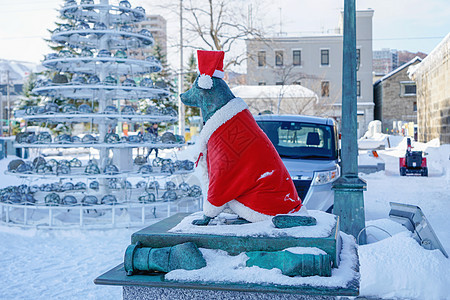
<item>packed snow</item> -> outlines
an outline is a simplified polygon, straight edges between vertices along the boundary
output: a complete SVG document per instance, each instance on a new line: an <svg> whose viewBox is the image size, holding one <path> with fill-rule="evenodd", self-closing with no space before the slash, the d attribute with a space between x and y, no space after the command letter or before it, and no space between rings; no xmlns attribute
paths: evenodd
<svg viewBox="0 0 450 300"><path fill-rule="evenodd" d="M389 136L389 143L384 150L377 150L379 160L386 164L386 170L367 175L360 175L367 183L367 190L364 194L365 203L368 244L359 247L361 282L361 295L371 297L405 299L450 299L450 261L438 250L426 250L419 245L405 228L389 219L389 202L405 203L420 206L446 251L450 254L450 219L447 214L450 209L450 145L439 145L437 140L426 144L413 143L414 150L426 151L429 169L429 177L410 176L400 177L398 169L398 158L404 155L406 147L406 139ZM130 235L138 229L78 230L53 230L23 229L0 225L0 299L122 299L121 287L94 285L93 279L123 261L123 253L130 242ZM228 271L232 266L241 264L244 258L240 256L231 257L224 253L213 255L212 251L203 251L208 262L207 268L214 262ZM260 272L247 270L256 274L245 278L254 278L257 274L264 273L264 277L269 283L284 277L277 269ZM2 175L0 187L18 183L15 177ZM340 268L333 270L333 275L343 272L340 276L352 275ZM212 278L222 270L213 268L207 274ZM8 165L3 159L0 163L1 175ZM283 278L291 282L298 279ZM314 277L305 280L314 281Z"/></svg>

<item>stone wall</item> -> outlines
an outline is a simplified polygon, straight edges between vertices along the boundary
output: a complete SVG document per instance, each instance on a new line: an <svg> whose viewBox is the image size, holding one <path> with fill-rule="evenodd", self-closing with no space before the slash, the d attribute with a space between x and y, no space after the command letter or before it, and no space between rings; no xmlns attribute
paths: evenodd
<svg viewBox="0 0 450 300"><path fill-rule="evenodd" d="M408 76L406 67L381 82L381 99L382 97L381 111L382 130L385 132L387 127L390 131L393 127L393 121L412 122L417 123L417 113L414 109L414 105L417 101L416 95L405 95L404 90L404 83L412 81Z"/></svg>
<svg viewBox="0 0 450 300"><path fill-rule="evenodd" d="M417 82L418 135L419 141L426 142L439 137L441 144L449 144L450 142L450 64L449 58L450 54L450 34L448 34L440 44L418 65L410 69L410 77Z"/></svg>

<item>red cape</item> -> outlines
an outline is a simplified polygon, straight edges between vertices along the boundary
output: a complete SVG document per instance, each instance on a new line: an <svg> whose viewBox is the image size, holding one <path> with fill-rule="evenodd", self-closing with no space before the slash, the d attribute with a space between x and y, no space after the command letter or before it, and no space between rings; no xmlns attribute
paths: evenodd
<svg viewBox="0 0 450 300"><path fill-rule="evenodd" d="M248 208L261 214L273 216L279 214L291 213L299 210L302 204L290 176L272 143L259 127L248 109L239 110L235 113L225 117L225 121L212 130L209 139L207 137L207 164L209 183L207 201L215 207L220 207L232 200L236 200ZM213 217L218 213L209 212L205 210L206 215Z"/></svg>

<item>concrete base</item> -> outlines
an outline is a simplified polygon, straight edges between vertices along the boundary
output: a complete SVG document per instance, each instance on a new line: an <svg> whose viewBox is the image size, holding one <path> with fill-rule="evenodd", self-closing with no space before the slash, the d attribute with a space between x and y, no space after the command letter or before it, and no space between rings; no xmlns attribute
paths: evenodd
<svg viewBox="0 0 450 300"><path fill-rule="evenodd" d="M224 290L207 290L163 288L153 287L131 286L123 286L123 300L133 300L137 299L144 300L152 300L156 299L161 300L171 300L175 299L180 300L203 300L207 299L222 300L236 299L249 300L313 300L334 300L339 298L335 296L306 295L277 293L255 292L228 291Z"/></svg>

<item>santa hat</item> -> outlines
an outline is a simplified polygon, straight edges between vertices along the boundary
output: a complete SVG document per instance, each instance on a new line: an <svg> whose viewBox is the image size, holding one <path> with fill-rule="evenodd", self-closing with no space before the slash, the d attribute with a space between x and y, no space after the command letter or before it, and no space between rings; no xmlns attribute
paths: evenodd
<svg viewBox="0 0 450 300"><path fill-rule="evenodd" d="M197 50L198 64L199 73L200 73L198 80L198 87L205 89L212 89L212 78L210 77L222 78L224 77L223 64L224 55L224 51L213 51Z"/></svg>

